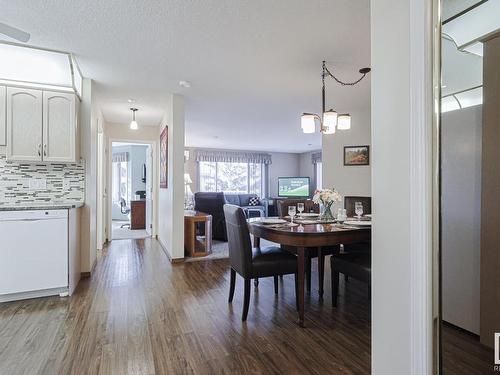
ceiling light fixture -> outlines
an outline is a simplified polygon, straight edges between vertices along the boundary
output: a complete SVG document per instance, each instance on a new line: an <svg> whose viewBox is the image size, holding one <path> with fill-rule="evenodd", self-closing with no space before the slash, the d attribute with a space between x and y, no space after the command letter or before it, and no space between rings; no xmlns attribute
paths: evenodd
<svg viewBox="0 0 500 375"><path fill-rule="evenodd" d="M325 77L330 76L338 83L343 86L353 86L359 83L371 70L370 68L363 68L358 71L363 75L359 79L353 82L343 82L331 73L326 66L326 62L324 60L322 63L322 116L311 113L303 113L301 117L301 126L303 133L315 133L316 129L316 120L318 120L320 127L320 132L324 134L334 134L337 128L340 130L345 130L350 129L351 123L351 118L349 114L339 114L333 109L326 110L325 106L326 102L325 83Z"/></svg>
<svg viewBox="0 0 500 375"><path fill-rule="evenodd" d="M137 108L130 108L133 114L133 118L131 122L130 123L130 129L133 130L137 130L138 128L138 123L137 123L135 115L138 110Z"/></svg>
<svg viewBox="0 0 500 375"><path fill-rule="evenodd" d="M191 86L191 82L183 80L181 80L180 82L179 80L179 85L182 87L186 88L190 88Z"/></svg>

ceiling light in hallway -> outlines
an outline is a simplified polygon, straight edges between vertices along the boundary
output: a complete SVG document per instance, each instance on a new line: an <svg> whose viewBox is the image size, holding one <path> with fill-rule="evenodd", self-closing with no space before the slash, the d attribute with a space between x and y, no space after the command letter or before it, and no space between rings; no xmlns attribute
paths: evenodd
<svg viewBox="0 0 500 375"><path fill-rule="evenodd" d="M138 109L136 108L130 108L133 114L133 118L130 124L130 129L133 130L137 130L138 128L138 124L136 120L135 115L136 111L138 111Z"/></svg>

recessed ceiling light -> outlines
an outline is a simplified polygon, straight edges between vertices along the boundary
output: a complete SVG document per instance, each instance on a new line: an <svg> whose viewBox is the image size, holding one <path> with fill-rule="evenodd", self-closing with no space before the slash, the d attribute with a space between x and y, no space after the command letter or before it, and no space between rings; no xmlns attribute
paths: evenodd
<svg viewBox="0 0 500 375"><path fill-rule="evenodd" d="M308 143L308 146L312 146L312 144L310 143Z"/></svg>
<svg viewBox="0 0 500 375"><path fill-rule="evenodd" d="M191 86L191 82L183 80L181 80L180 82L179 80L179 85L182 87L186 88L190 88Z"/></svg>
<svg viewBox="0 0 500 375"><path fill-rule="evenodd" d="M137 101L134 99L130 98L126 101L128 101L128 103L134 103Z"/></svg>

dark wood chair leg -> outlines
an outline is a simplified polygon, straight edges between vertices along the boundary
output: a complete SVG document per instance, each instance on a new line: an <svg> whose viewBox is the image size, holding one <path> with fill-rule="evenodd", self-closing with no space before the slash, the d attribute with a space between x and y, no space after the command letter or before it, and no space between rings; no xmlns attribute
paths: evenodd
<svg viewBox="0 0 500 375"><path fill-rule="evenodd" d="M250 296L251 284L251 279L245 279L244 284L244 300L242 317L242 321L246 321L248 313Z"/></svg>
<svg viewBox="0 0 500 375"><path fill-rule="evenodd" d="M231 268L230 273L230 288L228 302L231 303L233 299L235 288L236 275L236 271Z"/></svg>
<svg viewBox="0 0 500 375"><path fill-rule="evenodd" d="M333 271L332 272L331 282L332 284L332 304L335 308L337 305L337 301L339 286L339 272Z"/></svg>
<svg viewBox="0 0 500 375"><path fill-rule="evenodd" d="M324 270L325 256L322 254L321 249L318 249L318 273L319 281L318 279L319 287L318 291L320 300L324 299L323 298L324 290Z"/></svg>
<svg viewBox="0 0 500 375"><path fill-rule="evenodd" d="M275 294L278 294L278 285L279 279L278 281L278 276L274 276L274 286Z"/></svg>
<svg viewBox="0 0 500 375"><path fill-rule="evenodd" d="M298 294L299 296L298 289L298 273L295 273L294 281L295 283L295 288L296 304L297 312L299 309L299 303Z"/></svg>
<svg viewBox="0 0 500 375"><path fill-rule="evenodd" d="M254 286L257 287L258 287L259 283L259 279L257 278L255 278L254 281Z"/></svg>
<svg viewBox="0 0 500 375"><path fill-rule="evenodd" d="M310 257L306 257L306 271L305 269L306 275L306 289L310 294L311 288L311 259Z"/></svg>

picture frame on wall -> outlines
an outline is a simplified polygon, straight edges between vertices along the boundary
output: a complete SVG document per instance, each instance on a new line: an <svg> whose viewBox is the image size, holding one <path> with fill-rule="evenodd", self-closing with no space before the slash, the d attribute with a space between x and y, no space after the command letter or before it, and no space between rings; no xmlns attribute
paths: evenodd
<svg viewBox="0 0 500 375"><path fill-rule="evenodd" d="M168 126L165 126L164 130L161 132L160 139L160 188L168 188Z"/></svg>
<svg viewBox="0 0 500 375"><path fill-rule="evenodd" d="M344 146L344 166L365 166L369 165L370 154L369 145L362 145L360 146Z"/></svg>

